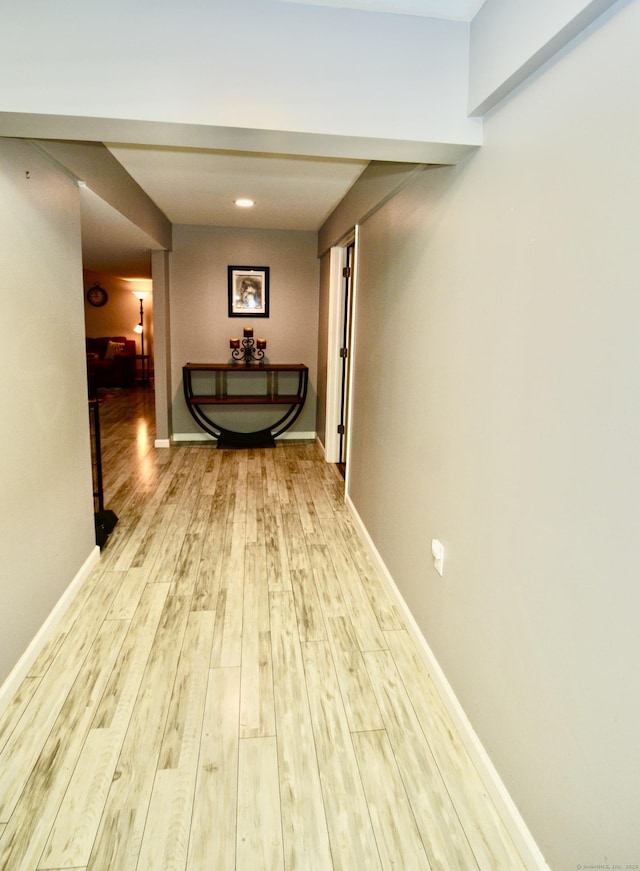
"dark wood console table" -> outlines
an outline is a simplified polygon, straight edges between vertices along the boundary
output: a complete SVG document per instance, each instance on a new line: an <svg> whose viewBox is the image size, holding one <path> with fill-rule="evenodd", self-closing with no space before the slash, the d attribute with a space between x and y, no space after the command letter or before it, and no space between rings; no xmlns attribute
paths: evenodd
<svg viewBox="0 0 640 871"><path fill-rule="evenodd" d="M183 368L183 385L186 404L191 414L200 427L218 441L218 447L252 447L275 446L275 438L291 427L299 416L306 400L308 380L308 367L301 364L225 364L187 363ZM212 411L211 407L232 405L287 406L287 411L268 427L250 432L238 432L218 425L206 414L206 410ZM296 382L295 392L281 392L281 375L290 376L284 380ZM200 392L196 393L194 389L194 375L198 382L196 386ZM233 378L229 379L230 373L234 373Z"/></svg>

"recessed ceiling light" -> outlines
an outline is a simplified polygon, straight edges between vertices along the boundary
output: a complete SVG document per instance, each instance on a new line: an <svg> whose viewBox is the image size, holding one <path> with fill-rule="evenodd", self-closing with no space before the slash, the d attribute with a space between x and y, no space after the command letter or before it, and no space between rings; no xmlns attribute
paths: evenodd
<svg viewBox="0 0 640 871"><path fill-rule="evenodd" d="M248 208L254 206L254 201L250 199L246 198L240 198L234 201L236 206L243 208Z"/></svg>

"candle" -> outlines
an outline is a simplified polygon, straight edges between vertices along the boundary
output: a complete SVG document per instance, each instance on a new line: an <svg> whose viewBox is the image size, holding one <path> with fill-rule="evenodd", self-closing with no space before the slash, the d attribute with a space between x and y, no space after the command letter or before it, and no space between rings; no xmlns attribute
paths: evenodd
<svg viewBox="0 0 640 871"><path fill-rule="evenodd" d="M253 331L254 333L253 327L245 327L243 333L244 331L244 337L248 338L253 337Z"/></svg>
<svg viewBox="0 0 640 871"><path fill-rule="evenodd" d="M257 348L260 349L265 349L267 345L267 343L266 339L257 339Z"/></svg>
<svg viewBox="0 0 640 871"><path fill-rule="evenodd" d="M234 338L230 339L230 348L234 349L238 349L240 346L240 339L238 338Z"/></svg>

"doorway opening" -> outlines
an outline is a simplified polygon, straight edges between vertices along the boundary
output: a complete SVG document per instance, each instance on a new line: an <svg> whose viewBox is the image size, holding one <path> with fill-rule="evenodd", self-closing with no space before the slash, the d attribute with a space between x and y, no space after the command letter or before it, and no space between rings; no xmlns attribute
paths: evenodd
<svg viewBox="0 0 640 871"><path fill-rule="evenodd" d="M327 350L326 364L327 370L324 437L325 461L336 465L345 480L345 486L348 487L350 406L352 390L351 385L354 355L355 298L357 290L357 227L340 244L333 247L330 253L330 265Z"/></svg>
<svg viewBox="0 0 640 871"><path fill-rule="evenodd" d="M353 296L355 269L355 240L348 244L345 250L345 263L342 272L341 326L340 367L340 404L338 430L338 468L342 476L346 479L350 386L350 368L352 353Z"/></svg>

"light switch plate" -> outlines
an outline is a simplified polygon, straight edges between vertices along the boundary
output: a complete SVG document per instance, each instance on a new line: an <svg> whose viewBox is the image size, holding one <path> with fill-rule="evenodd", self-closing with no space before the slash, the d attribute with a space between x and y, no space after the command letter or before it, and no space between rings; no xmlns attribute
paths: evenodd
<svg viewBox="0 0 640 871"><path fill-rule="evenodd" d="M443 576L444 554L444 547L440 541L436 539L432 539L432 553L434 560L434 566L440 575Z"/></svg>

